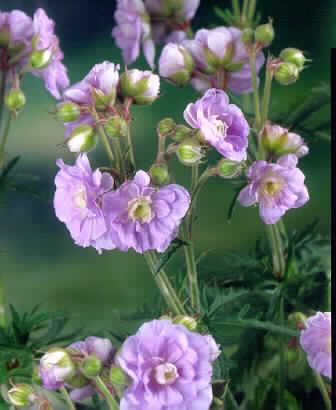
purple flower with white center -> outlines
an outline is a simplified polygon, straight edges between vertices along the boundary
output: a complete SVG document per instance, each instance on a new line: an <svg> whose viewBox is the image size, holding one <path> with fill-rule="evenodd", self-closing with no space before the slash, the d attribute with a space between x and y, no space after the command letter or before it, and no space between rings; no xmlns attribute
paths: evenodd
<svg viewBox="0 0 336 410"><path fill-rule="evenodd" d="M97 244L102 248L108 249L110 240L119 250L126 251L131 248L140 253L143 253L149 250L155 250L159 252L164 252L178 233L179 226L189 207L190 203L190 196L187 190L181 186L176 184L167 185L161 188L156 188L150 185L150 177L145 171L138 171L133 180L125 182L118 190L111 192L104 196L103 201L103 211L109 224L109 228L107 234L98 240Z"/></svg>
<svg viewBox="0 0 336 410"><path fill-rule="evenodd" d="M42 380L43 387L49 390L56 390L63 386L65 382L75 375L75 367L68 353L63 349L55 348L51 349L43 355L40 361L39 370L39 374Z"/></svg>
<svg viewBox="0 0 336 410"><path fill-rule="evenodd" d="M99 169L93 172L86 154L81 154L77 159L75 165L72 166L66 165L61 159L56 162L60 169L55 178L56 190L54 198L54 206L57 218L65 224L76 244L83 247L94 246L100 253L101 249L97 245L97 240L107 232L107 226L102 209L102 196L107 192L111 190L113 186L113 179L111 175L107 173L101 173ZM111 249L114 248L110 242Z"/></svg>
<svg viewBox="0 0 336 410"><path fill-rule="evenodd" d="M91 355L95 355L99 359L101 360L104 365L108 365L111 362L113 354L115 350L112 345L111 341L109 339L91 336L89 336L83 341L76 342L71 344L69 348L77 350L85 356Z"/></svg>
<svg viewBox="0 0 336 410"><path fill-rule="evenodd" d="M206 142L213 146L217 151L225 157L237 161L241 161L246 159L246 154L248 143L249 126L241 110L235 105L229 103L229 98L224 91L216 89L210 89L198 100L194 103L190 103L186 108L184 112L184 117L187 123L192 127L200 130Z"/></svg>
<svg viewBox="0 0 336 410"><path fill-rule="evenodd" d="M308 154L309 150L302 137L295 133L289 132L289 130L278 125L267 122L264 127L261 133L261 140L266 151L272 154L279 156L291 153L295 154L299 158Z"/></svg>
<svg viewBox="0 0 336 410"><path fill-rule="evenodd" d="M239 29L231 27L218 27L210 30L202 29L197 32L193 40L186 40L182 43L191 53L196 63L196 67L200 72L195 71L193 79L191 83L198 91L204 91L209 88L213 87L223 89L227 88L231 91L237 94L248 93L252 91L252 78L248 52L245 45L241 40L242 33ZM256 60L256 71L259 72L265 61L264 54L260 51L257 55ZM223 74L220 78L215 75L220 67L223 71Z"/></svg>
<svg viewBox="0 0 336 410"><path fill-rule="evenodd" d="M115 40L117 45L122 51L123 58L126 64L130 64L138 58L140 53L140 47L142 46L145 57L149 65L153 68L155 53L154 43L151 37L151 28L149 22L149 18L146 9L142 0L118 0L117 4L117 8L114 16L117 24L112 31L112 35Z"/></svg>
<svg viewBox="0 0 336 410"><path fill-rule="evenodd" d="M64 56L59 46L59 40L54 32L55 22L47 16L44 10L40 8L35 12L33 20L34 35L33 40L33 46L35 50L42 51L47 50L50 54L50 59L47 65L41 69L35 69L31 72L36 76L42 78L48 91L57 99L61 98L61 93L65 88L69 86L69 80L66 68L62 63L63 58Z"/></svg>
<svg viewBox="0 0 336 410"><path fill-rule="evenodd" d="M309 199L308 191L304 183L305 177L301 170L296 167L298 160L293 153L280 157L276 163L271 163L261 160L255 161L248 170L247 176L249 180L249 184L240 192L238 199L242 206L250 206L259 203L259 211L261 219L267 224L275 224L289 209L302 207Z"/></svg>
<svg viewBox="0 0 336 410"><path fill-rule="evenodd" d="M124 343L116 359L118 364L133 382L126 391L120 405L120 410L209 410L212 400L211 378L212 374L212 362L206 337L195 332L191 332L181 325L177 325L165 320L154 320L143 325L136 334L128 338Z"/></svg>
<svg viewBox="0 0 336 410"><path fill-rule="evenodd" d="M300 343L303 349L307 354L308 362L311 367L322 375L331 379L332 375L332 358L331 313L329 312L317 312L316 314L308 319L305 324L305 329L301 330Z"/></svg>

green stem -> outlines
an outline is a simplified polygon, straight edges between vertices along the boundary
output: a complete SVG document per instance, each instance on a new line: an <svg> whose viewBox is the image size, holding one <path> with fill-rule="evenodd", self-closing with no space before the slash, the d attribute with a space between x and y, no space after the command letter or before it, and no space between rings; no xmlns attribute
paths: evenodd
<svg viewBox="0 0 336 410"><path fill-rule="evenodd" d="M248 8L249 0L244 0L243 3L242 11L241 16L242 21L245 22L246 22L247 18L247 12Z"/></svg>
<svg viewBox="0 0 336 410"><path fill-rule="evenodd" d="M261 123L260 104L260 101L258 85L258 81L256 67L256 51L252 50L250 54L250 62L252 78L253 92L254 99L255 115L255 124L256 128L259 132L260 129Z"/></svg>
<svg viewBox="0 0 336 410"><path fill-rule="evenodd" d="M110 391L105 384L101 377L98 376L94 379L97 386L101 392L104 396L106 400L110 410L119 410L119 406L113 395L112 395Z"/></svg>
<svg viewBox="0 0 336 410"><path fill-rule="evenodd" d="M326 410L332 410L332 406L330 397L326 388L326 386L320 374L314 371L313 373L318 387L322 396L323 400L325 404Z"/></svg>
<svg viewBox="0 0 336 410"><path fill-rule="evenodd" d="M144 256L158 288L169 309L176 315L186 315L186 311L176 292L171 284L169 279L163 269L157 272L155 267L157 263L157 259L155 254L151 252L145 252Z"/></svg>
<svg viewBox="0 0 336 410"><path fill-rule="evenodd" d="M134 147L133 141L131 133L130 123L128 123L127 130L127 139L129 152L129 156L132 169L135 170L136 168L135 152Z"/></svg>
<svg viewBox="0 0 336 410"><path fill-rule="evenodd" d="M284 396L286 373L285 352L285 348L284 335L280 333L279 338L279 355L280 359L279 366L279 409L281 410L285 409ZM280 302L279 312L280 320L280 325L284 327L285 325L284 299L281 295Z"/></svg>
<svg viewBox="0 0 336 410"><path fill-rule="evenodd" d="M232 0L232 7L234 16L238 18L240 17L240 9L239 0Z"/></svg>
<svg viewBox="0 0 336 410"><path fill-rule="evenodd" d="M273 271L274 275L278 278L282 278L285 272L285 265L286 267L283 251L282 243L278 225L274 224L272 225L266 225L266 230L268 237L271 249L273 262Z"/></svg>
<svg viewBox="0 0 336 410"><path fill-rule="evenodd" d="M120 141L118 138L114 138L113 141L113 145L115 149L115 155L117 164L117 168L119 172L120 172L124 179L126 179L127 175L126 176L125 164L122 152Z"/></svg>
<svg viewBox="0 0 336 410"><path fill-rule="evenodd" d="M0 72L0 130L1 128L2 120L4 105L5 96L6 88L7 72L6 70Z"/></svg>
<svg viewBox="0 0 336 410"><path fill-rule="evenodd" d="M61 387L60 390L61 393L66 403L69 410L76 410L76 408L67 391L65 387Z"/></svg>
<svg viewBox="0 0 336 410"><path fill-rule="evenodd" d="M268 117L270 102L271 93L273 76L273 71L267 65L266 74L264 88L263 98L262 102L261 121L261 126L263 126Z"/></svg>
<svg viewBox="0 0 336 410"><path fill-rule="evenodd" d="M256 7L256 0L250 0L250 2L247 13L247 17L248 21L252 23L254 18Z"/></svg>
<svg viewBox="0 0 336 410"><path fill-rule="evenodd" d="M240 407L236 401L236 400L231 390L228 385L226 393L226 396L231 406L234 410L239 410L240 408Z"/></svg>
<svg viewBox="0 0 336 410"><path fill-rule="evenodd" d="M104 130L103 126L99 126L98 128L101 139L107 154L112 166L113 166L114 156L108 137L105 132L105 128Z"/></svg>
<svg viewBox="0 0 336 410"><path fill-rule="evenodd" d="M9 134L11 124L12 116L9 112L8 117L5 127L2 137L0 145L0 169L1 169L4 163L5 157L5 149Z"/></svg>
<svg viewBox="0 0 336 410"><path fill-rule="evenodd" d="M6 318L5 303L5 299L3 287L1 281L0 282L0 328L4 328L6 325Z"/></svg>

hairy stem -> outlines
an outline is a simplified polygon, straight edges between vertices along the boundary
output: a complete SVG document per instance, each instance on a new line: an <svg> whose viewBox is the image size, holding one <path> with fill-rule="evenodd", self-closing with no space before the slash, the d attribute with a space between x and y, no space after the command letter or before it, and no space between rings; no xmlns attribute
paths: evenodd
<svg viewBox="0 0 336 410"><path fill-rule="evenodd" d="M282 278L284 274L285 270L285 262L279 229L278 225L274 224L275 225L265 225L271 250L273 263L273 271L274 275L278 278Z"/></svg>
<svg viewBox="0 0 336 410"><path fill-rule="evenodd" d="M111 166L113 166L114 156L108 137L103 126L99 126L98 128L101 139L111 164Z"/></svg>
<svg viewBox="0 0 336 410"><path fill-rule="evenodd" d="M261 124L260 103L259 90L258 85L258 81L256 67L256 51L252 50L250 54L250 62L252 78L253 92L254 99L255 117L255 125L257 130L259 131L260 129Z"/></svg>
<svg viewBox="0 0 336 410"><path fill-rule="evenodd" d="M247 13L247 17L248 21L252 22L254 18L256 7L256 0L250 0L250 1Z"/></svg>
<svg viewBox="0 0 336 410"><path fill-rule="evenodd" d="M155 267L157 263L157 259L155 253L149 251L144 254L147 263L155 281L158 288L169 309L176 315L185 315L186 311L176 292L171 284L169 279L164 270L162 269L157 273Z"/></svg>
<svg viewBox="0 0 336 410"><path fill-rule="evenodd" d="M119 410L119 405L114 397L101 378L101 377L98 376L94 379L97 386L105 398L106 400L110 410Z"/></svg>
<svg viewBox="0 0 336 410"><path fill-rule="evenodd" d="M76 410L76 408L67 391L65 387L61 387L60 390L61 393L66 403L69 410Z"/></svg>
<svg viewBox="0 0 336 410"><path fill-rule="evenodd" d="M313 373L314 375L315 380L322 396L323 400L324 401L326 410L332 410L332 406L330 397L323 379L320 374L314 371Z"/></svg>
<svg viewBox="0 0 336 410"><path fill-rule="evenodd" d="M265 82L264 87L264 88L262 104L261 119L261 126L263 126L265 122L268 118L268 114L269 110L271 93L273 76L273 71L269 66L267 63Z"/></svg>
<svg viewBox="0 0 336 410"><path fill-rule="evenodd" d="M128 123L127 130L127 136L128 150L131 167L134 171L136 168L136 166L135 153L133 141L131 133L130 123Z"/></svg>
<svg viewBox="0 0 336 410"><path fill-rule="evenodd" d="M240 7L239 0L232 0L232 7L234 16L238 18L240 17Z"/></svg>
<svg viewBox="0 0 336 410"><path fill-rule="evenodd" d="M247 18L247 12L248 8L249 0L244 0L243 3L242 11L241 16L242 21L245 22L246 22Z"/></svg>

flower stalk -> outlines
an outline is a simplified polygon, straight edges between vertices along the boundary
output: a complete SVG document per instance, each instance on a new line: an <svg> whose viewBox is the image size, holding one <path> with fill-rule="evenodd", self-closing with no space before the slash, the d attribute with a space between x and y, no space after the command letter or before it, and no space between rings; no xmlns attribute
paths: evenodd
<svg viewBox="0 0 336 410"><path fill-rule="evenodd" d="M67 391L65 387L61 387L60 390L60 391L69 410L76 410L76 408Z"/></svg>
<svg viewBox="0 0 336 410"><path fill-rule="evenodd" d="M332 409L332 405L330 397L323 379L320 374L315 371L314 370L313 374L317 385L319 389L325 405L326 410L330 410Z"/></svg>
<svg viewBox="0 0 336 410"><path fill-rule="evenodd" d="M108 405L110 410L119 410L119 406L116 400L104 382L101 378L101 377L98 376L94 379L97 386L101 392L104 396Z"/></svg>

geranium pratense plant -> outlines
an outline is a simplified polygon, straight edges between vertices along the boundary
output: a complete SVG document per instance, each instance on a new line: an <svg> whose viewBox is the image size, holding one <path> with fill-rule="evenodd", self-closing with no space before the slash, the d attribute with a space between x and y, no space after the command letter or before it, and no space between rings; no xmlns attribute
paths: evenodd
<svg viewBox="0 0 336 410"><path fill-rule="evenodd" d="M149 66L155 70L155 45L163 44L158 63L159 76L153 71L124 67L108 60L95 65L81 81L69 86L53 23L40 8L31 19L18 11L0 14L0 50L2 54L4 90L13 84L6 101L13 117L22 107L24 98L18 83L27 71L44 79L47 88L58 101L54 115L64 126L64 146L76 156L70 165L58 158L55 182L54 206L56 217L66 226L76 246L95 248L99 253L112 251L135 252L144 257L164 303L142 321L135 334L117 335L112 342L106 338L91 336L81 340L72 334L73 342L64 346L57 341L31 353L40 362L33 376L33 384L19 383L5 387L5 399L17 407L31 405L50 406L49 396L41 394L38 384L47 392L61 393L68 409L75 409L78 403L100 409L104 400L111 410L183 410L288 408L296 401L286 378L293 363L307 372L306 358L326 409L331 409L328 385L331 374L331 335L330 312L317 313L306 320L301 310L310 315L323 307L309 304L302 272L315 264L322 265L316 241L306 252L307 237L286 230L282 216L289 212L296 212L309 201L309 194L299 160L310 152L297 127L273 118L271 101L273 80L284 86L295 83L299 78L307 60L301 50L287 47L274 57L269 49L275 34L271 20L261 25L256 15L256 1L232 1L232 10L216 10L226 25L199 29L194 35L190 24L199 6L198 0L118 0L115 13L116 24L112 34L126 64L132 64L143 51ZM267 244L257 244L256 257L230 264L228 277L217 281L219 273L209 276L201 263L194 231L199 197L208 181L217 177L218 184L233 184L235 193L229 212L230 219L236 205L256 206L266 232ZM132 126L135 105L149 109L160 97L160 76L176 87L191 85L200 95L185 104L180 123L171 118L163 118L157 125L157 155L145 169L139 169L133 143ZM186 188L174 177L173 157L177 159L190 178L190 186ZM168 263L179 250L183 250L185 262L174 276L167 273ZM106 162L93 169L94 150L101 143L106 153ZM241 330L234 344L226 333L230 327L258 332L249 340ZM314 292L321 284L307 271L306 281Z"/></svg>

